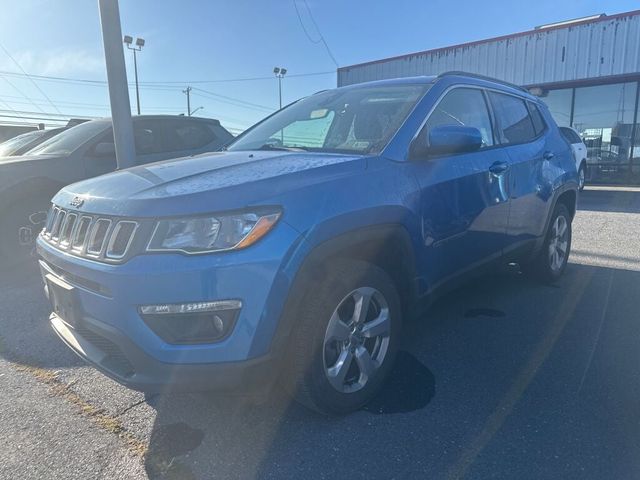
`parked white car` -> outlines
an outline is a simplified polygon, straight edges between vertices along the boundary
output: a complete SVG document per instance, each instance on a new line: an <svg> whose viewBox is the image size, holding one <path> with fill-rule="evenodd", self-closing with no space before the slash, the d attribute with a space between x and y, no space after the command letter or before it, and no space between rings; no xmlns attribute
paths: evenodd
<svg viewBox="0 0 640 480"><path fill-rule="evenodd" d="M579 190L582 191L585 184L587 164L587 148L577 131L569 127L559 127L562 134L571 145L574 158L576 162L576 166L579 176Z"/></svg>

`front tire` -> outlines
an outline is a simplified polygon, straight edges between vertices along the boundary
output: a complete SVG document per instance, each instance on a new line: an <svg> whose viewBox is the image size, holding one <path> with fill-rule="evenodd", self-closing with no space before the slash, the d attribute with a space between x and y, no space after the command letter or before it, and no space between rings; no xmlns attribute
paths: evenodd
<svg viewBox="0 0 640 480"><path fill-rule="evenodd" d="M0 213L0 268L18 265L35 258L35 240L45 224L47 215L48 201L36 198L12 203Z"/></svg>
<svg viewBox="0 0 640 480"><path fill-rule="evenodd" d="M347 414L362 407L375 396L388 376L396 356L402 319L399 295L391 279L384 270L364 262L347 260L329 265L318 284L310 280L305 287L306 293L296 315L299 323L295 332L291 362L294 370L292 385L295 399L309 408L325 414Z"/></svg>
<svg viewBox="0 0 640 480"><path fill-rule="evenodd" d="M567 208L564 204L558 203L554 209L543 247L529 266L528 270L545 283L553 283L561 277L565 270L570 252L572 236L571 223L572 219Z"/></svg>

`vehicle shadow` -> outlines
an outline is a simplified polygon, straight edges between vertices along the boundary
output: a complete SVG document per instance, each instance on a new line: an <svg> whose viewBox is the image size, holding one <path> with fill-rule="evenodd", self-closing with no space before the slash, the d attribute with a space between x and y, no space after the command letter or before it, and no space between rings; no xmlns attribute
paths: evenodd
<svg viewBox="0 0 640 480"><path fill-rule="evenodd" d="M640 213L640 189L629 189L612 187L609 189L604 188L590 189L587 187L584 191L580 192L578 200L578 210L605 212L634 213Z"/></svg>
<svg viewBox="0 0 640 480"><path fill-rule="evenodd" d="M542 285L520 274L503 274L481 279L449 294L438 301L420 321L406 325L401 354L392 379L378 397L361 411L345 417L326 417L310 412L276 390L260 404L256 399L222 397L211 395L161 395L148 399L156 414L145 464L149 478L356 478L442 478L460 458L475 432L495 414L496 406L513 384L522 383L523 371L528 382L535 383L543 364L555 353L554 346L567 331L592 332L588 324L600 321L599 313L591 315L593 303L607 303L605 283L615 276L626 285L640 285L640 272L570 264L566 274L556 285ZM574 389L570 398L561 390L554 400L558 405L575 400ZM576 355L578 348L573 344L566 355ZM535 412L538 416L551 415L551 410ZM585 348L591 348L590 340L583 342ZM581 340L572 338L571 342L582 345ZM553 395L552 388L543 395Z"/></svg>
<svg viewBox="0 0 640 480"><path fill-rule="evenodd" d="M44 293L42 280L35 260L31 262L25 262L13 267L0 269L0 340L1 344L0 355L11 362L41 368L63 368L81 366L85 364L59 340L49 325L50 305Z"/></svg>

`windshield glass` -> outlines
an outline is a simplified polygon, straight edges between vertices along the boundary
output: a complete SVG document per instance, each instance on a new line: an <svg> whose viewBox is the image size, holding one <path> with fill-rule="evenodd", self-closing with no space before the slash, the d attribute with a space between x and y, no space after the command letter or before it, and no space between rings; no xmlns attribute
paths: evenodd
<svg viewBox="0 0 640 480"><path fill-rule="evenodd" d="M7 156L11 155L15 152L28 144L39 137L44 134L44 131L34 131L16 136L0 144L0 156Z"/></svg>
<svg viewBox="0 0 640 480"><path fill-rule="evenodd" d="M401 125L418 100L424 95L430 85L406 85L373 86L325 91L303 99L277 113L261 123L228 147L229 151L287 149L337 153L358 153L367 154L378 153L387 143Z"/></svg>
<svg viewBox="0 0 640 480"><path fill-rule="evenodd" d="M71 153L87 141L96 135L104 131L110 127L110 122L100 121L90 121L76 126L59 134L44 142L40 145L29 152L31 154L44 154L67 155Z"/></svg>

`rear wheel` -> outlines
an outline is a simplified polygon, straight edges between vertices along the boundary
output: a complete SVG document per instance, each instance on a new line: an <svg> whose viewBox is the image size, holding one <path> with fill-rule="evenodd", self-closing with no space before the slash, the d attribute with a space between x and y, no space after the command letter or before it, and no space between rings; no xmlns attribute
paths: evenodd
<svg viewBox="0 0 640 480"><path fill-rule="evenodd" d="M35 256L35 241L39 233L44 227L47 216L48 201L39 199L25 199L25 200L13 203L3 210L0 217L0 266L13 266L26 261Z"/></svg>
<svg viewBox="0 0 640 480"><path fill-rule="evenodd" d="M388 275L381 269L368 263L357 261L345 261L330 268L320 284L309 284L305 298L296 315L299 322L294 337L292 365L294 369L292 385L296 399L309 408L328 414L345 414L360 408L375 396L390 372L397 350L401 321L400 301L396 288Z"/></svg>
<svg viewBox="0 0 640 480"><path fill-rule="evenodd" d="M544 282L552 282L556 280L564 273L570 252L572 235L571 228L571 217L568 210L564 204L560 203L555 207L543 247L527 269Z"/></svg>
<svg viewBox="0 0 640 480"><path fill-rule="evenodd" d="M586 166L584 162L580 165L580 167L578 171L578 175L579 191L582 191L584 188L586 180Z"/></svg>

